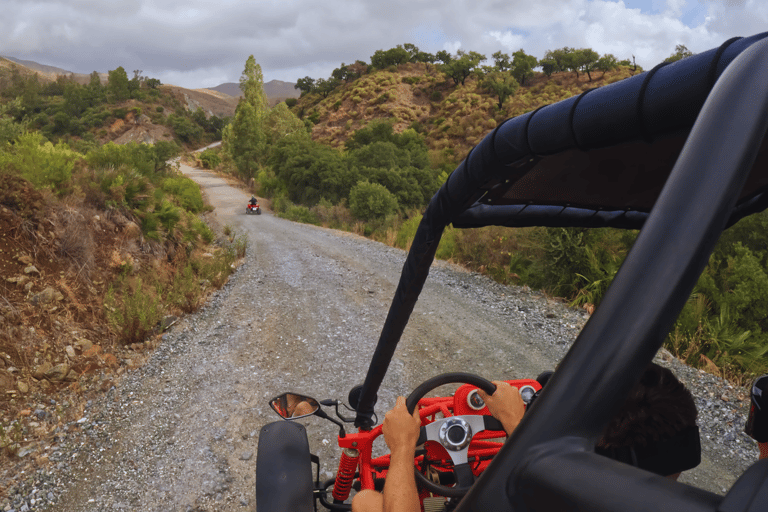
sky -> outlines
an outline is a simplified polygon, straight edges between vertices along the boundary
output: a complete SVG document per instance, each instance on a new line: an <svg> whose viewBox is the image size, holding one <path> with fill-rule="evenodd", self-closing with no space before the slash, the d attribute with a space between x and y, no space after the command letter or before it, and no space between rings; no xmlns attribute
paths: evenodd
<svg viewBox="0 0 768 512"><path fill-rule="evenodd" d="M0 22L0 55L33 61L79 73L106 72L121 66L132 76L135 69L164 83L190 88L212 87L222 83L239 81L246 60L251 53L262 68L265 82L275 79L294 83L301 77L326 78L341 64L362 60L368 63L374 52L410 42L428 53L463 50L480 52L490 58L496 50L510 54L521 48L540 59L549 48L591 48L601 54L612 53L621 60L635 56L636 62L647 70L672 54L679 43L695 53L714 48L733 36L749 36L768 30L768 0L315 0L4 0Z"/></svg>

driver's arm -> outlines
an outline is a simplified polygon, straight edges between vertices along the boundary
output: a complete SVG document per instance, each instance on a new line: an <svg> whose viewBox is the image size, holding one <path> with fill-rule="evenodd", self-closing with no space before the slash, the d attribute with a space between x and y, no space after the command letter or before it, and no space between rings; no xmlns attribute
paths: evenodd
<svg viewBox="0 0 768 512"><path fill-rule="evenodd" d="M412 415L407 412L405 397L398 397L395 407L386 414L382 428L385 441L391 452L391 458L383 492L384 512L420 512L420 503L414 475L414 462L416 443L419 436L421 423L417 408Z"/></svg>
<svg viewBox="0 0 768 512"><path fill-rule="evenodd" d="M479 388L478 393L485 403L492 415L501 422L507 435L511 435L521 420L525 410L523 401L517 388L503 381L493 381L497 388L493 395L489 395Z"/></svg>

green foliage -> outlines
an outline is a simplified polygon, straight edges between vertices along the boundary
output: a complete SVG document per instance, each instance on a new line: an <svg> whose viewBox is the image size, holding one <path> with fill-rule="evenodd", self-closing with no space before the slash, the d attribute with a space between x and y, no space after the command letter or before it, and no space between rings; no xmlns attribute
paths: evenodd
<svg viewBox="0 0 768 512"><path fill-rule="evenodd" d="M473 51L467 52L459 50L456 56L451 58L449 62L443 64L440 69L447 77L452 79L455 85L465 85L465 81L480 64L482 62L486 60L486 56Z"/></svg>
<svg viewBox="0 0 768 512"><path fill-rule="evenodd" d="M46 140L41 134L34 132L19 136L14 144L0 151L0 168L17 172L29 181L37 188L49 188L59 195L65 194L70 190L71 184L72 172L77 162L82 159L82 155L71 150L68 145L61 143L54 145Z"/></svg>
<svg viewBox="0 0 768 512"><path fill-rule="evenodd" d="M306 206L292 204L285 209L285 210L281 212L280 217L285 218L292 221L301 223L319 225L321 220Z"/></svg>
<svg viewBox="0 0 768 512"><path fill-rule="evenodd" d="M127 344L141 342L154 331L155 326L159 323L163 315L161 303L153 286L145 284L141 278L131 279L124 276L109 288L105 298L105 307L107 311L107 320L115 331L121 333L122 341Z"/></svg>
<svg viewBox="0 0 768 512"><path fill-rule="evenodd" d="M663 61L668 63L677 61L694 55L693 52L688 49L685 45L679 44L675 48L675 52Z"/></svg>
<svg viewBox="0 0 768 512"><path fill-rule="evenodd" d="M204 205L202 194L198 185L189 178L180 176L167 178L163 181L162 190L174 196L180 205L186 210L195 213L199 213L203 211Z"/></svg>
<svg viewBox="0 0 768 512"><path fill-rule="evenodd" d="M603 72L603 76L606 72L618 69L619 65L617 58L611 54L604 54L595 64L595 69Z"/></svg>
<svg viewBox="0 0 768 512"><path fill-rule="evenodd" d="M134 142L122 145L109 142L90 152L86 156L87 163L94 168L98 168L127 166L145 175L149 175L166 168L168 159L178 153L178 147L173 143L162 141L154 145L141 144Z"/></svg>
<svg viewBox="0 0 768 512"><path fill-rule="evenodd" d="M129 84L129 80L126 72L123 67L119 67L116 69L108 72L108 78L109 76L107 90L113 101L123 101L129 99L131 94Z"/></svg>
<svg viewBox="0 0 768 512"><path fill-rule="evenodd" d="M571 228L548 228L545 244L543 272L543 286L555 295L573 299L577 303L591 302L598 304L634 240L634 236L618 230Z"/></svg>
<svg viewBox="0 0 768 512"><path fill-rule="evenodd" d="M210 169L214 169L221 164L221 159L219 156L217 151L210 149L208 149L200 153L199 158L203 164L205 168Z"/></svg>
<svg viewBox="0 0 768 512"><path fill-rule="evenodd" d="M525 85L526 79L532 78L534 75L533 69L538 66L538 61L536 57L526 54L523 49L521 49L513 53L513 59L511 65L511 74L521 85Z"/></svg>
<svg viewBox="0 0 768 512"><path fill-rule="evenodd" d="M283 102L270 112L268 107L266 96L263 89L263 78L261 70L252 54L247 60L240 82L244 97L239 103L230 129L223 130L222 136L223 148L235 164L241 177L247 179L253 178L257 170L268 158L268 150L276 140L300 128L301 124Z"/></svg>
<svg viewBox="0 0 768 512"><path fill-rule="evenodd" d="M360 181L351 190L349 196L349 202L351 211L356 217L366 221L370 221L376 219L382 220L396 211L398 207L397 200L387 188L377 183L370 183L366 181Z"/></svg>
<svg viewBox="0 0 768 512"><path fill-rule="evenodd" d="M316 142L301 134L282 138L275 146L270 157L269 163L278 179L285 185L285 189L290 199L295 202L310 205L314 205L323 197L335 203L348 196L350 188L357 182L357 173L349 168L344 155L337 150Z"/></svg>
<svg viewBox="0 0 768 512"><path fill-rule="evenodd" d="M485 76L482 83L483 87L493 92L498 98L498 107L501 111L504 101L515 93L519 87L519 83L511 74L498 71L493 71Z"/></svg>
<svg viewBox="0 0 768 512"><path fill-rule="evenodd" d="M383 50L377 50L371 58L371 66L372 66L378 69L384 69L394 65L403 64L409 62L411 58L411 54L400 45L396 45L398 46L385 51Z"/></svg>
<svg viewBox="0 0 768 512"><path fill-rule="evenodd" d="M13 141L24 133L24 125L15 121L9 112L13 109L17 108L21 105L19 100L14 100L5 105L0 104L0 151L4 147L6 143ZM47 123L47 117L42 114L44 118Z"/></svg>
<svg viewBox="0 0 768 512"><path fill-rule="evenodd" d="M178 115L174 113L167 117L168 123L173 129L176 136L185 143L195 143L199 142L203 134L203 128L196 123L190 118L186 116Z"/></svg>

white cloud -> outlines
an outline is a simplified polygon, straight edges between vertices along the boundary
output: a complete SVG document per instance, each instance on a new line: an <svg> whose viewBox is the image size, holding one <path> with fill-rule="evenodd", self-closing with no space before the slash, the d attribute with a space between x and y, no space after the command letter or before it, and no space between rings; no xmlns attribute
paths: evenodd
<svg viewBox="0 0 768 512"><path fill-rule="evenodd" d="M80 72L105 71L121 66L128 70L139 69L168 83L192 87L215 80L238 81L246 58L252 53L261 65L266 79L278 78L291 82L302 76L325 77L342 62L369 61L373 52L411 41L427 52L473 50L489 56L499 50L510 53L520 48L541 58L546 50L565 46L587 47L622 58L635 54L641 66L651 67L674 51L675 45L681 43L696 52L717 46L734 35L752 35L768 28L768 2L761 0L659 0L650 12L628 7L623 0L443 0L393 0L386 2L367 0L330 0L320 3L308 0L218 0L214 2L199 0L5 0L0 25L0 54L32 60ZM680 19L696 2L703 2L706 15L698 25L689 28Z"/></svg>

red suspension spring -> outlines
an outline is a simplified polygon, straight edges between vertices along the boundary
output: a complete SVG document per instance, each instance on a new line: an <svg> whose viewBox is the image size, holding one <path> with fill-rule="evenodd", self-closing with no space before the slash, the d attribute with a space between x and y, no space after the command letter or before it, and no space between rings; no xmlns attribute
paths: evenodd
<svg viewBox="0 0 768 512"><path fill-rule="evenodd" d="M341 503L348 499L351 489L360 456L359 451L355 449L345 448L342 453L332 495L335 503Z"/></svg>

